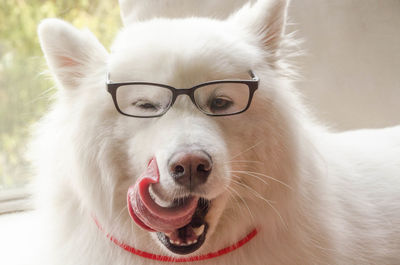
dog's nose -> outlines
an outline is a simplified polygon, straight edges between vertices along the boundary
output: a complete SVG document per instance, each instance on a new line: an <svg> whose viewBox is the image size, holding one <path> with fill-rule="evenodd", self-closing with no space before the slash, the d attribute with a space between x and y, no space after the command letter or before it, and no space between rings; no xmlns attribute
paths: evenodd
<svg viewBox="0 0 400 265"><path fill-rule="evenodd" d="M199 151L181 152L175 153L168 162L169 170L170 175L172 176L176 183L185 187L191 190L200 185L206 182L209 175L210 175L212 168L212 161L210 155L204 151L198 150Z"/></svg>

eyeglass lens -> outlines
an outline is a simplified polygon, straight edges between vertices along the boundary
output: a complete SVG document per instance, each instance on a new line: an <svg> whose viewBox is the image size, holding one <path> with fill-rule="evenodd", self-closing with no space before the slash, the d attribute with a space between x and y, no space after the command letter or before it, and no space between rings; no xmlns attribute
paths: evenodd
<svg viewBox="0 0 400 265"><path fill-rule="evenodd" d="M223 115L236 113L241 111L245 109L248 103L250 90L247 85L242 83L218 83L200 87L194 91L194 96L197 107L205 113L215 115Z"/></svg>
<svg viewBox="0 0 400 265"><path fill-rule="evenodd" d="M169 89L157 86L147 85L124 85L119 87L118 88L116 94L117 103L121 111L126 114L136 116L143 116L143 117L160 115L166 111L171 103L173 97L173 93Z"/></svg>

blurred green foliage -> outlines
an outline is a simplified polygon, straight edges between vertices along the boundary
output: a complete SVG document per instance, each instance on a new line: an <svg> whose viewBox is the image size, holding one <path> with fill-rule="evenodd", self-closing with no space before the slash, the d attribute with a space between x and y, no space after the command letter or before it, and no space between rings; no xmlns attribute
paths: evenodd
<svg viewBox="0 0 400 265"><path fill-rule="evenodd" d="M36 29L39 22L44 18L55 17L68 21L79 28L87 27L98 37L105 47L109 46L116 32L121 25L119 14L118 1L82 0L71 1L67 0L1 0L0 5L0 189L20 187L27 183L32 174L29 169L29 163L25 160L25 155L32 125L43 115L51 102L54 84L45 76L40 74L47 68L40 48Z"/></svg>

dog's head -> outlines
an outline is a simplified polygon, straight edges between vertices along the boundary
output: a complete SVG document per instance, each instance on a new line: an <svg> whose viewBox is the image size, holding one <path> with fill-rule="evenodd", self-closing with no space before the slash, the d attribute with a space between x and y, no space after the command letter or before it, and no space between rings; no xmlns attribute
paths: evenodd
<svg viewBox="0 0 400 265"><path fill-rule="evenodd" d="M257 224L257 215L276 216L275 208L265 196L287 188L282 185L286 180L284 173L276 176L276 171L285 172L279 162L291 159L284 154L288 144L280 140L286 133L284 111L279 109L286 99L279 90L286 84L280 71L280 45L282 41L287 2L282 0L272 1L258 1L254 6L246 6L224 21L202 18L172 19L156 19L126 26L118 35L109 54L90 32L78 30L66 23L55 19L46 20L39 27L40 40L50 68L62 88L55 109L60 140L65 142L67 161L74 170L70 180L84 209L97 216L103 224L128 243L132 242L143 249L154 252L154 245L170 253L187 255L198 251L211 251L236 241ZM156 172L158 180L150 185L148 197L139 199L155 202L159 208L151 208L152 216L141 209L132 215L143 214L147 227L158 233L145 231L134 224L128 214L125 196L129 187L133 187L147 172ZM189 212L191 217L177 228L175 215L187 218ZM160 224L151 219L161 219ZM272 207L266 208L265 203Z"/></svg>

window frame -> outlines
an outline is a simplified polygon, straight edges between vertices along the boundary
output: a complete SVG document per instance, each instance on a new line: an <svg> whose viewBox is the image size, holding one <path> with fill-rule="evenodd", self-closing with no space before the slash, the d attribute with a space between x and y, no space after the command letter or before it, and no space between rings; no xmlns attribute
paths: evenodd
<svg viewBox="0 0 400 265"><path fill-rule="evenodd" d="M1 190L0 193L0 215L3 214L32 210L33 208L33 204L31 199L32 195L29 191L28 187L22 187L20 188L16 188Z"/></svg>

